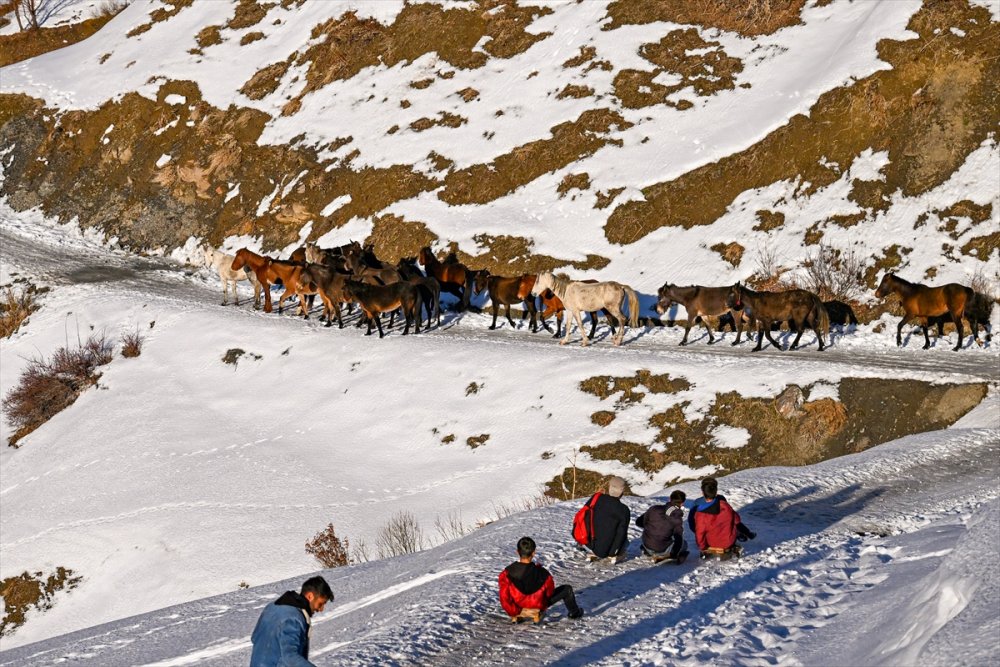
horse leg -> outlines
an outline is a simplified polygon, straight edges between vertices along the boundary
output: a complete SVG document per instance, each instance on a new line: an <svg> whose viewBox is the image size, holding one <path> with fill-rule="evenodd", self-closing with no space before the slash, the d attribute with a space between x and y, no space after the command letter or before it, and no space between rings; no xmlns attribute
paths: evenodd
<svg viewBox="0 0 1000 667"><path fill-rule="evenodd" d="M789 349L792 350L796 350L803 332L805 329L805 321L800 322L794 319L790 319L790 327L794 327L796 332L796 336L792 344Z"/></svg>
<svg viewBox="0 0 1000 667"><path fill-rule="evenodd" d="M572 325L572 320L574 316L574 311L567 309L564 310L565 318L565 331L563 339L560 341L560 345L566 345L569 341L570 332ZM582 328L581 331L582 334Z"/></svg>
<svg viewBox="0 0 1000 667"><path fill-rule="evenodd" d="M518 328L511 318L510 313L510 304L506 302L505 307L505 315L512 329Z"/></svg>
<svg viewBox="0 0 1000 667"><path fill-rule="evenodd" d="M921 323L921 329L925 337L925 344L922 349L927 349L930 347L929 332L929 326L925 323Z"/></svg>
<svg viewBox="0 0 1000 667"><path fill-rule="evenodd" d="M574 310L573 313L579 331L581 335L581 346L587 347L590 341L588 337L583 334L584 330L582 316L583 318L583 311L578 310ZM567 325L567 335L569 328L567 323Z"/></svg>
<svg viewBox="0 0 1000 667"><path fill-rule="evenodd" d="M740 343L743 330L743 314L741 310L740 312L729 310L733 317L735 330L736 330L736 337L734 341L731 345L734 346ZM747 336L749 340L749 329L748 327Z"/></svg>
<svg viewBox="0 0 1000 667"><path fill-rule="evenodd" d="M287 288L279 298L279 304L278 311L279 315L282 314L283 308L283 303L286 299L291 297L292 292Z"/></svg>
<svg viewBox="0 0 1000 667"><path fill-rule="evenodd" d="M964 313L957 314L952 314L955 321L958 332L958 340L955 347L954 346L953 351L959 351L962 347L963 340L964 336L963 317Z"/></svg>
<svg viewBox="0 0 1000 667"><path fill-rule="evenodd" d="M702 323L708 333L709 339L708 344L713 344L715 341L712 330L708 323L706 318L702 315Z"/></svg>
<svg viewBox="0 0 1000 667"><path fill-rule="evenodd" d="M369 331L371 327L371 320L373 320L377 326L379 333L380 339L384 337L384 332L381 323L381 313L374 313L373 316L369 317Z"/></svg>
<svg viewBox="0 0 1000 667"><path fill-rule="evenodd" d="M686 322L685 327L685 332L683 337L679 344L680 345L685 347L688 343L688 338L690 330L693 324L693 320L689 317Z"/></svg>
<svg viewBox="0 0 1000 667"><path fill-rule="evenodd" d="M223 301L221 305L224 306L228 305L228 282L225 278L221 279L223 292Z"/></svg>
<svg viewBox="0 0 1000 667"><path fill-rule="evenodd" d="M558 312L555 317L556 321L556 330L553 336L555 338L559 338L561 334L561 330L563 322L564 314L563 312Z"/></svg>
<svg viewBox="0 0 1000 667"><path fill-rule="evenodd" d="M526 301L528 311L530 314L530 331L533 333L537 332L537 309L534 302L534 298L530 298L530 299Z"/></svg>
<svg viewBox="0 0 1000 667"><path fill-rule="evenodd" d="M261 291L261 285L259 281L254 282L254 309L260 309L261 305L260 301Z"/></svg>
<svg viewBox="0 0 1000 667"><path fill-rule="evenodd" d="M620 307L617 307L615 314L609 314L609 317L616 319L620 322L617 334L615 338L615 345L620 346L623 342L626 327L625 323L626 319Z"/></svg>
<svg viewBox="0 0 1000 667"><path fill-rule="evenodd" d="M496 329L496 323L499 311L499 307L498 303L494 302L491 305L492 311L492 315L493 319L489 329L494 330Z"/></svg>
<svg viewBox="0 0 1000 667"><path fill-rule="evenodd" d="M897 343L897 347L902 347L902 342L901 333L904 326L906 322L910 319L910 315L905 312L899 323L897 329L897 338L896 336Z"/></svg>

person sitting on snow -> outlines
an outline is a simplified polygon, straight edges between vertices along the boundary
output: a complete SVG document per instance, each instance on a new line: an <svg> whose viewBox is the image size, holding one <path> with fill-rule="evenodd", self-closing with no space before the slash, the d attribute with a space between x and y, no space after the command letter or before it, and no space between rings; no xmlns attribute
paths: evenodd
<svg viewBox="0 0 1000 667"><path fill-rule="evenodd" d="M636 519L636 525L643 529L641 544L642 552L656 561L670 559L682 562L688 554L687 546L683 538L683 506L687 495L678 489L670 493L670 505L653 505L641 516Z"/></svg>
<svg viewBox="0 0 1000 667"><path fill-rule="evenodd" d="M696 501L689 514L689 525L695 534L697 544L703 558L708 557L708 550L742 553L742 548L736 545L736 540L743 541L753 538L757 535L742 523L739 514L735 512L723 496L718 494L718 482L714 477L708 477L702 481L701 486L704 498Z"/></svg>
<svg viewBox="0 0 1000 667"><path fill-rule="evenodd" d="M620 500L625 488L625 480L618 476L612 476L608 482L607 493L601 494L594 500L593 496L588 500L588 504L592 502L593 530L590 541L587 545L596 559L610 558L615 563L625 561L628 544L628 528L631 521L630 509Z"/></svg>
<svg viewBox="0 0 1000 667"><path fill-rule="evenodd" d="M570 585L555 586L551 574L543 567L533 561L537 545L531 537L522 537L517 544L519 560L510 564L499 576L499 594L501 605L514 623L522 616L530 617L537 623L545 610L554 603L564 602L567 608L569 618L576 619L583 615L583 610L578 606L573 589Z"/></svg>

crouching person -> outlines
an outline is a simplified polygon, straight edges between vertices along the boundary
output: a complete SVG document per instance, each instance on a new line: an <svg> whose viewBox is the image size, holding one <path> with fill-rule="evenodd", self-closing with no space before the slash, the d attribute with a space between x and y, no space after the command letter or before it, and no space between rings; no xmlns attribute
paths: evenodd
<svg viewBox="0 0 1000 667"><path fill-rule="evenodd" d="M551 574L543 567L532 561L537 547L531 537L522 537L517 544L519 560L509 565L499 576L499 596L502 607L515 623L522 618L531 618L535 623L539 622L542 614L551 604L564 601L570 618L576 619L583 615L583 611L577 604L572 586L566 585L555 587Z"/></svg>
<svg viewBox="0 0 1000 667"><path fill-rule="evenodd" d="M287 591L276 600L265 607L259 618L251 637L253 648L249 667L309 667L313 665L308 659L309 643L312 615L323 610L327 602L334 600L334 594L323 577L317 575L304 582L299 593Z"/></svg>
<svg viewBox="0 0 1000 667"><path fill-rule="evenodd" d="M739 514L730 506L725 497L718 493L718 483L715 478L709 477L703 480L701 485L703 498L695 502L689 513L689 524L695 534L701 557L718 556L723 558L742 555L742 547L736 544L737 540L743 541L757 537L755 533L742 523Z"/></svg>
<svg viewBox="0 0 1000 667"><path fill-rule="evenodd" d="M636 525L643 529L641 544L641 551L656 562L664 560L675 560L679 563L683 562L689 553L684 538L683 506L687 496L681 490L675 490L670 495L670 505L653 505L641 516L636 519Z"/></svg>

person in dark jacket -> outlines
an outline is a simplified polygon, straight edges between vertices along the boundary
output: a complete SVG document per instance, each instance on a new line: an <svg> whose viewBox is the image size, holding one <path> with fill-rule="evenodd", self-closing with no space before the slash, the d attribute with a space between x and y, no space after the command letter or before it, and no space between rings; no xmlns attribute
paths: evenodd
<svg viewBox="0 0 1000 667"><path fill-rule="evenodd" d="M304 582L299 593L287 591L276 600L265 607L258 620L251 637L253 648L249 667L309 667L314 664L308 661L309 641L312 615L323 610L327 602L334 600L334 595L327 582L319 575Z"/></svg>
<svg viewBox="0 0 1000 667"><path fill-rule="evenodd" d="M689 513L688 523L695 534L698 547L704 558L709 548L730 551L742 552L742 548L735 544L737 540L742 541L755 538L756 534L741 522L739 514L735 512L723 496L718 493L718 484L716 478L708 477L703 480L701 485L703 498L695 502Z"/></svg>
<svg viewBox="0 0 1000 667"><path fill-rule="evenodd" d="M631 520L630 509L620 500L625 488L625 481L620 477L614 476L609 480L607 493L599 496L592 506L593 520L593 533L588 547L596 558L611 558L615 563L625 560L628 543L627 534Z"/></svg>
<svg viewBox="0 0 1000 667"><path fill-rule="evenodd" d="M501 605L515 623L524 610L537 610L534 619L537 623L541 614L551 605L561 601L565 603L570 618L580 618L584 613L576 602L573 588L568 585L554 586L554 580L546 569L533 561L536 545L531 537L522 537L517 544L519 560L509 565L499 576L499 594Z"/></svg>
<svg viewBox="0 0 1000 667"><path fill-rule="evenodd" d="M684 521L683 516L683 506L686 499L684 492L676 490L670 494L670 505L653 505L641 516L636 519L636 525L643 529L641 544L642 552L655 560L672 559L682 561L689 554L683 536Z"/></svg>

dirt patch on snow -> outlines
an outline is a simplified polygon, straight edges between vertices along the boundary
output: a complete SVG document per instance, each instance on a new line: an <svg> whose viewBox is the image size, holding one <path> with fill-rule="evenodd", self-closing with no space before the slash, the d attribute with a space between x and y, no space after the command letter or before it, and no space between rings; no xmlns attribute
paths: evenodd
<svg viewBox="0 0 1000 667"><path fill-rule="evenodd" d="M613 30L626 25L641 25L660 22L701 25L739 33L745 36L755 36L773 33L781 28L800 23L800 12L806 0L745 0L738 2L726 0L617 0L608 6L609 23L605 25L605 30Z"/></svg>
<svg viewBox="0 0 1000 667"><path fill-rule="evenodd" d="M76 576L73 570L58 566L54 572L46 576L42 571L31 573L26 571L19 575L6 578L0 582L0 595L3 599L4 607L4 614L0 624L0 636L8 636L25 622L27 613L32 610L46 611L54 605L56 594L62 590L73 590L82 580L82 576Z"/></svg>

